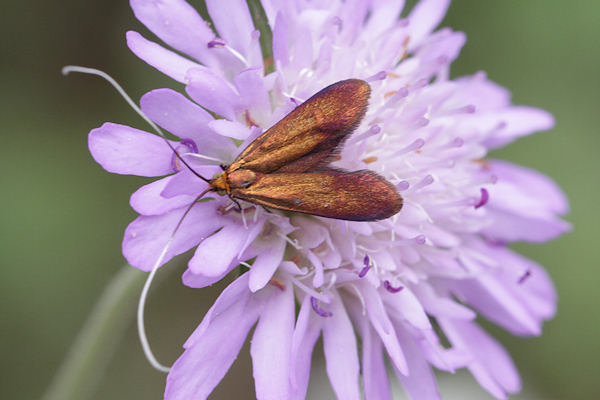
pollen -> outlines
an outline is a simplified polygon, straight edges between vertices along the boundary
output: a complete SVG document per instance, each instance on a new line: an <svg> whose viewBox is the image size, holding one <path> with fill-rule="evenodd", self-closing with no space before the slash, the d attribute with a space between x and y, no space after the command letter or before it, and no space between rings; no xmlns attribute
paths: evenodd
<svg viewBox="0 0 600 400"><path fill-rule="evenodd" d="M366 164L372 163L378 160L378 157L374 156L369 156L371 157L367 157L362 160L363 162L368 163Z"/></svg>
<svg viewBox="0 0 600 400"><path fill-rule="evenodd" d="M276 287L282 291L284 291L286 288L285 284L278 279L276 278L271 278L269 282L269 284L271 284Z"/></svg>

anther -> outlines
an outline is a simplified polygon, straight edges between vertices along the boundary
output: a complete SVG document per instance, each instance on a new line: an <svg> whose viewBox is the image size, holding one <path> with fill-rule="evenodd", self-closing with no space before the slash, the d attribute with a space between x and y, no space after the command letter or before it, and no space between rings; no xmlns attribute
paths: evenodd
<svg viewBox="0 0 600 400"><path fill-rule="evenodd" d="M271 284L275 286L282 291L284 291L286 288L285 284L276 278L271 278L269 282Z"/></svg>
<svg viewBox="0 0 600 400"><path fill-rule="evenodd" d="M208 48L214 48L223 47L227 44L226 43L223 39L217 38L216 38L211 41L208 42L207 45Z"/></svg>
<svg viewBox="0 0 600 400"><path fill-rule="evenodd" d="M517 282L519 284L523 284L531 275L531 270L529 269L527 270L526 270L524 274L520 277L519 278Z"/></svg>
<svg viewBox="0 0 600 400"><path fill-rule="evenodd" d="M489 193L486 188L482 188L480 189L481 193L480 200L474 206L475 209L477 209L483 206L488 202L489 198Z"/></svg>
<svg viewBox="0 0 600 400"><path fill-rule="evenodd" d="M396 184L396 189L399 191L403 191L407 190L410 186L409 182L405 180L403 180Z"/></svg>
<svg viewBox="0 0 600 400"><path fill-rule="evenodd" d="M412 191L415 191L420 189L433 183L434 182L434 178L429 174L427 175L412 187Z"/></svg>
<svg viewBox="0 0 600 400"><path fill-rule="evenodd" d="M393 157L397 157L403 154L409 153L409 152L417 150L423 147L425 143L425 139L419 138L415 140L412 143L405 147L397 151L393 154Z"/></svg>
<svg viewBox="0 0 600 400"><path fill-rule="evenodd" d="M420 245L424 245L426 242L426 236L421 234L413 238L412 240L415 244Z"/></svg>
<svg viewBox="0 0 600 400"><path fill-rule="evenodd" d="M403 290L404 288L403 286L393 287L389 280L385 280L383 283L384 288L389 292L392 293L397 293Z"/></svg>
<svg viewBox="0 0 600 400"><path fill-rule="evenodd" d="M378 81L383 80L387 78L387 74L386 71L381 71L365 79L365 81L370 82Z"/></svg>
<svg viewBox="0 0 600 400"><path fill-rule="evenodd" d="M333 314L320 308L318 300L314 297L311 296L311 305L313 309L316 314L322 317L331 317Z"/></svg>
<svg viewBox="0 0 600 400"><path fill-rule="evenodd" d="M364 258L363 263L364 266L361 270L358 275L359 278L363 278L368 272L371 268L371 259L369 255L367 253Z"/></svg>

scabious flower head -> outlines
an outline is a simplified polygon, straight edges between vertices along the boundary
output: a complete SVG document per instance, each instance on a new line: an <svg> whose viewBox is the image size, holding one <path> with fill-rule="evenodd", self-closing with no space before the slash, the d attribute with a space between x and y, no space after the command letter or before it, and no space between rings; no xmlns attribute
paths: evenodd
<svg viewBox="0 0 600 400"><path fill-rule="evenodd" d="M225 289L184 346L185 350L167 377L165 399L205 399L228 371L253 326L251 352L257 399L300 399L306 396L313 349L322 336L327 374L338 399L391 399L385 359L411 399L439 399L433 368L451 372L464 367L493 395L499 399L520 389L519 375L506 351L475 322L478 314L519 336L540 335L542 322L554 315L557 296L544 269L505 246L514 241L542 242L557 237L570 226L559 218L569 207L560 189L548 178L536 171L487 157L487 153L522 136L552 127L553 119L545 110L511 105L509 93L481 73L450 80L449 69L465 41L465 34L437 27L449 5L447 0L420 0L412 10L403 10L403 1L364 0L319 2L261 0L272 36L272 58L266 59L253 19L245 1L206 0L211 26L184 0L130 0L135 14L167 47L149 40L136 32L127 32L127 44L138 57L184 85L187 96L169 89L155 89L141 98L142 110L159 125L180 139L170 141L197 173L210 178L231 162L248 143L317 91L330 84L350 77L369 81L372 91L369 108L360 126L346 142L334 166L349 170L372 169L394 184L405 200L401 212L389 219L372 222L349 222L294 213L270 212L246 202L239 213L225 195L194 205L174 237L164 260L196 247L182 280L195 289L216 283L241 264L249 268ZM141 215L127 227L123 243L123 254L132 265L147 271L155 263L188 205L208 186L180 163L160 137L126 126L108 123L90 132L89 146L94 157L108 172L163 177L135 191L130 204Z"/></svg>

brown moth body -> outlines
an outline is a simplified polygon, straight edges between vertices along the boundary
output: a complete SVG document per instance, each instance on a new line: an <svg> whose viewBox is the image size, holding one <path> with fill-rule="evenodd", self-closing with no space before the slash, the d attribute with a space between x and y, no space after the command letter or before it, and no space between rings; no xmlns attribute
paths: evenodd
<svg viewBox="0 0 600 400"><path fill-rule="evenodd" d="M338 82L325 88L300 105L255 140L221 173L216 175L209 183L211 189L223 195L271 208L345 220L370 221L388 218L399 212L402 207L402 198L392 184L374 172L365 170L351 172L338 169L329 166L345 138L359 125L367 110L371 87L363 80L351 79Z"/></svg>

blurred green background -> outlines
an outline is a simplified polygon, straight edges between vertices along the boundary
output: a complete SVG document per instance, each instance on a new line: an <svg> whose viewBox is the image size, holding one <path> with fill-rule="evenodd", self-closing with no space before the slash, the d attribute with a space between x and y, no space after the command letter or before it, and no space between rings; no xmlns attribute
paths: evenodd
<svg viewBox="0 0 600 400"><path fill-rule="evenodd" d="M110 175L93 162L87 150L87 132L107 120L145 128L144 124L105 83L96 78L74 75L64 79L59 72L64 64L76 64L97 67L115 76L136 100L148 90L173 84L132 55L125 46L124 34L127 29L145 30L135 19L126 1L87 2L67 0L59 2L3 2L4 23L0 24L0 120L3 126L0 147L0 256L1 348L0 399L39 399L104 287L124 264L120 249L122 230L136 215L128 206L128 195L148 179ZM574 224L576 230L554 242L541 245L517 245L518 250L544 265L553 277L560 296L557 318L546 324L542 338L519 339L493 327L487 327L508 347L522 374L525 390L515 399L592 399L600 394L600 317L598 295L600 256L598 228L600 125L600 3L591 0L570 2L539 0L516 2L464 0L454 2L443 25L467 32L468 42L452 71L455 76L486 70L490 78L512 90L514 102L545 108L554 114L558 123L553 131L528 136L495 155L551 174L569 196L573 212L566 218ZM181 344L200 319L221 286L199 291L181 286L178 275L184 270L185 257L171 264L172 273L151 293L147 318L149 335L160 360L170 362L178 356ZM92 399L161 399L165 376L151 369L143 357L133 324L124 325L124 338L105 359L108 367L105 376L98 365L98 385ZM250 365L246 348L213 398L253 398ZM477 388L468 393L471 398L489 398ZM449 398L467 398L448 388ZM122 306L132 311L136 305L127 303Z"/></svg>

